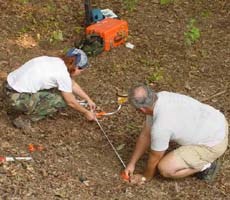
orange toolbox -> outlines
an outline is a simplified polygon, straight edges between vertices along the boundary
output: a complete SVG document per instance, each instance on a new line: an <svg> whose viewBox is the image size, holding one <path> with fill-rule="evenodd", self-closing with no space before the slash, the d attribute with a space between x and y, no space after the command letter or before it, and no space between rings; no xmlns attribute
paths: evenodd
<svg viewBox="0 0 230 200"><path fill-rule="evenodd" d="M112 18L106 18L96 23L91 25L86 28L86 35L93 34L99 35L103 40L104 44L104 49L105 51L109 51L111 48L116 47L124 43L125 43L126 40L128 36L128 25L127 21L123 20L116 19Z"/></svg>

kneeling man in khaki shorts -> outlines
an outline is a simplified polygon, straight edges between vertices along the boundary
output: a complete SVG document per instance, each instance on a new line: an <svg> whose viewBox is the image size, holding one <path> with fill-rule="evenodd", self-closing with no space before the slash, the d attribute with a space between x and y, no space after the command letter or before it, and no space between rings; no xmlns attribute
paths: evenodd
<svg viewBox="0 0 230 200"><path fill-rule="evenodd" d="M224 116L221 112L210 106L185 95L169 92L164 92L155 93L150 87L143 85L139 85L130 90L129 99L133 106L146 115L146 119L142 131L137 140L136 146L129 162L125 170L126 175L130 175L130 183L142 184L147 180L151 180L155 173L157 168L163 177L174 178L181 178L196 174L198 178L211 181L213 180L219 167L219 157L226 151L228 144L228 124ZM146 168L143 174L133 174L136 163L139 159L149 147L151 148ZM167 153L170 141L173 141L180 145L177 149Z"/></svg>

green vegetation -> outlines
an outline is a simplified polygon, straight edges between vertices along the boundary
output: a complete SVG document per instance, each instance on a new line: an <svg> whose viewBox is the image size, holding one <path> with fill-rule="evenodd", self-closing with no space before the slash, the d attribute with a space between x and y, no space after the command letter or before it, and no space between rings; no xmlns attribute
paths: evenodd
<svg viewBox="0 0 230 200"><path fill-rule="evenodd" d="M158 82L162 80L163 80L164 76L163 78L163 71L158 69L158 70L154 72L148 77L147 82L149 83Z"/></svg>
<svg viewBox="0 0 230 200"><path fill-rule="evenodd" d="M138 2L138 0L123 0L123 3L125 7L127 10L132 12L136 7L136 6Z"/></svg>
<svg viewBox="0 0 230 200"><path fill-rule="evenodd" d="M201 17L206 18L210 16L211 12L207 10L201 12Z"/></svg>
<svg viewBox="0 0 230 200"><path fill-rule="evenodd" d="M198 40L199 40L200 36L200 32L199 27L198 29L195 25L196 21L195 19L191 19L189 22L189 24L187 26L187 30L188 31L184 32L185 39L185 43L188 45L190 45L194 43Z"/></svg>
<svg viewBox="0 0 230 200"><path fill-rule="evenodd" d="M23 27L19 30L19 34L23 34L29 32L30 28L28 27Z"/></svg>
<svg viewBox="0 0 230 200"><path fill-rule="evenodd" d="M29 0L18 0L18 2L24 4L29 3Z"/></svg>
<svg viewBox="0 0 230 200"><path fill-rule="evenodd" d="M173 0L160 0L160 4L162 5L166 5L173 2Z"/></svg>
<svg viewBox="0 0 230 200"><path fill-rule="evenodd" d="M154 68L155 62L153 60L149 59L144 59L142 58L137 61L141 64L141 65L145 67Z"/></svg>
<svg viewBox="0 0 230 200"><path fill-rule="evenodd" d="M61 30L56 30L58 31L53 31L52 36L51 34L50 42L61 41L63 41L63 34Z"/></svg>
<svg viewBox="0 0 230 200"><path fill-rule="evenodd" d="M141 59L139 60L138 60L141 65L142 66L146 68L147 68L152 71L148 77L146 79L147 83L159 82L159 81L163 80L164 76L162 75L164 74L160 63L153 60L147 59Z"/></svg>

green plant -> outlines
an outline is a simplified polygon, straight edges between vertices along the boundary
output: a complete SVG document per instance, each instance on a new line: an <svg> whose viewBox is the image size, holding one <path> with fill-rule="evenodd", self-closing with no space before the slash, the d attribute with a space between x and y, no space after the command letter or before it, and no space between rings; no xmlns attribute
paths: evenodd
<svg viewBox="0 0 230 200"><path fill-rule="evenodd" d="M26 33L31 29L29 27L22 27L19 31L19 33L23 33L21 34Z"/></svg>
<svg viewBox="0 0 230 200"><path fill-rule="evenodd" d="M173 0L160 0L160 4L162 5L166 5L173 2Z"/></svg>
<svg viewBox="0 0 230 200"><path fill-rule="evenodd" d="M29 0L18 0L18 2L24 4L29 3Z"/></svg>
<svg viewBox="0 0 230 200"><path fill-rule="evenodd" d="M148 77L147 82L148 80L148 84L149 83L157 82L163 80L163 72L164 71L158 70L154 72Z"/></svg>
<svg viewBox="0 0 230 200"><path fill-rule="evenodd" d="M209 12L211 11L206 10L201 12L201 17L205 18L209 17L211 13Z"/></svg>
<svg viewBox="0 0 230 200"><path fill-rule="evenodd" d="M200 32L199 27L198 29L195 25L196 21L195 19L191 19L189 22L189 24L187 26L187 30L188 31L184 32L185 39L185 43L188 45L190 45L196 42L200 37Z"/></svg>
<svg viewBox="0 0 230 200"><path fill-rule="evenodd" d="M82 32L83 31L83 27L79 26L78 26L74 28L74 31L78 34Z"/></svg>
<svg viewBox="0 0 230 200"><path fill-rule="evenodd" d="M50 42L59 41L63 41L63 34L61 30L56 30L58 31L53 31L52 36L51 34Z"/></svg>
<svg viewBox="0 0 230 200"><path fill-rule="evenodd" d="M155 64L154 61L148 59L144 59L142 58L138 60L139 62L140 63L142 64L140 65L147 67L151 67Z"/></svg>
<svg viewBox="0 0 230 200"><path fill-rule="evenodd" d="M135 8L138 2L138 0L123 0L123 3L125 7L127 10L132 12Z"/></svg>

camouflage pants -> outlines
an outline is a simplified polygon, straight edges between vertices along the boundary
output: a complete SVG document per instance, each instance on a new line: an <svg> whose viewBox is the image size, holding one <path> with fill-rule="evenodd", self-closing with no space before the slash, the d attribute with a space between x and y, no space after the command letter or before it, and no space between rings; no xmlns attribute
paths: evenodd
<svg viewBox="0 0 230 200"><path fill-rule="evenodd" d="M45 90L39 91L36 93L19 93L12 90L5 89L7 98L6 100L8 108L9 113L25 114L33 121L38 121L46 117L47 116L51 116L59 110L66 107L66 104L64 100L58 91L53 89L49 90Z"/></svg>

